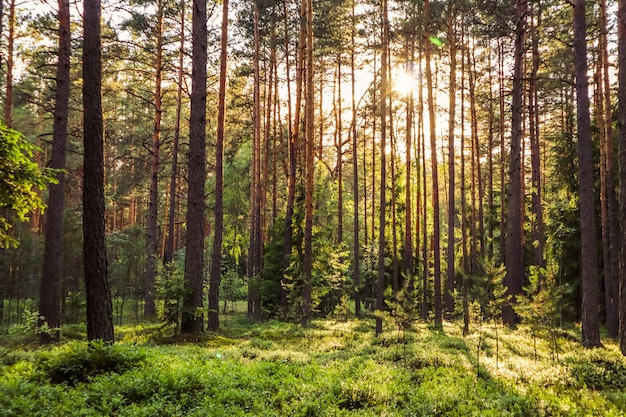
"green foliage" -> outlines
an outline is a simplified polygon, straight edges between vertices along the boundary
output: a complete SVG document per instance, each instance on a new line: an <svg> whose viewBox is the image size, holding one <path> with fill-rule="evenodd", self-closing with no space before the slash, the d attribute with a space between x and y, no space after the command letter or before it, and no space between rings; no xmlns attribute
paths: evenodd
<svg viewBox="0 0 626 417"><path fill-rule="evenodd" d="M477 302L483 315L487 320L496 322L500 320L501 311L504 304L509 302L509 298L506 294L506 287L504 287L504 279L506 274L506 270L503 264L498 264L492 259L481 259L480 266L481 273L477 274L472 277L473 281L473 285L471 289L471 298Z"/></svg>
<svg viewBox="0 0 626 417"><path fill-rule="evenodd" d="M0 414L8 416L40 416L53 415L86 416L120 415L127 416L372 416L545 416L590 415L619 416L625 414L626 363L615 346L586 352L574 341L570 342L567 365L552 364L543 353L537 363L528 360L528 342L523 332L503 329L505 365L497 372L489 355L485 354L481 374L476 377L469 346L478 335L472 334L463 339L460 326L445 322L441 332L416 323L406 334L412 341L406 352L407 365L402 367L402 341L391 331L374 339L371 330L374 324L372 319L344 322L314 320L308 328L277 321L251 325L244 316L227 315L224 319L224 334L202 336L192 343L186 340L174 345L138 345L73 342L35 351L0 347ZM142 328L138 331L158 331L158 327ZM485 331L483 337L486 345L491 336ZM129 334L138 330L124 329Z"/></svg>
<svg viewBox="0 0 626 417"><path fill-rule="evenodd" d="M515 310L524 323L530 326L533 338L534 340L538 332L545 332L550 341L551 351L554 360L558 359L558 355L559 347L558 342L557 329L561 319L560 308L562 297L562 290L557 284L555 277L549 273L546 269L531 268L531 272L529 275L529 283L524 289L524 294L517 297L517 303L515 306Z"/></svg>
<svg viewBox="0 0 626 417"><path fill-rule="evenodd" d="M48 168L41 169L37 164L31 160L38 148L27 142L23 135L15 130L9 128L0 121L0 247L17 246L17 240L7 234L12 224L11 217L14 215L18 221L27 221L29 213L37 209L44 209L45 205L38 194L37 189L44 190L48 184L58 182L55 178L59 171Z"/></svg>
<svg viewBox="0 0 626 417"><path fill-rule="evenodd" d="M244 277L240 276L235 270L229 269L223 271L220 286L220 296L224 304L224 314L226 311L226 305L229 301L234 306L234 302L245 299L247 292L247 286Z"/></svg>
<svg viewBox="0 0 626 417"><path fill-rule="evenodd" d="M135 348L128 346L107 344L101 341L90 342L92 343L74 342L66 344L58 349L47 352L41 352L36 363L36 367L52 384L65 383L73 385L80 382L84 382L97 375L110 372L120 373L139 365L145 356L142 349Z"/></svg>
<svg viewBox="0 0 626 417"><path fill-rule="evenodd" d="M596 349L586 351L580 356L575 359L571 358L568 360L570 372L576 386L583 387L595 390L623 390L626 385L626 358L617 352Z"/></svg>
<svg viewBox="0 0 626 417"><path fill-rule="evenodd" d="M112 231L107 237L107 253L109 261L109 280L111 284L114 310L117 324L121 326L127 301L133 301L135 320L138 321L138 300L143 299L143 287L144 289L146 251L145 246L145 230L136 224L122 232Z"/></svg>
<svg viewBox="0 0 626 417"><path fill-rule="evenodd" d="M43 334L53 335L55 333L60 329L56 328L52 328L44 321L44 317L39 315L37 311L30 312L32 311L24 310L21 323L14 324L9 327L9 334L19 334L33 336Z"/></svg>
<svg viewBox="0 0 626 417"><path fill-rule="evenodd" d="M184 273L184 251L180 251L175 253L173 261L167 265L159 265L155 282L156 299L160 302L157 303L157 313L159 318L164 325L173 325L174 329L174 334L178 334L182 310L182 301L185 294Z"/></svg>

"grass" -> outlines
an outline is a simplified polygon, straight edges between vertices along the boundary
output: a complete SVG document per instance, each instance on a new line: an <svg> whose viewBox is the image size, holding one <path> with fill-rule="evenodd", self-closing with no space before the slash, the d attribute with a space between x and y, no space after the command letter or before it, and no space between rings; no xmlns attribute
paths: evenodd
<svg viewBox="0 0 626 417"><path fill-rule="evenodd" d="M241 314L223 317L221 333L192 337L167 337L157 324L116 327L117 342L114 346L100 345L89 346L76 338L82 329L73 326L61 345L50 347L39 347L25 340L20 345L15 338L0 342L0 415L5 416L619 416L626 415L626 362L613 342L607 341L603 349L585 350L578 345L576 328L559 331L559 352L552 352L548 340L539 339L534 343L529 331L523 327L517 330L499 329L497 362L495 332L485 327L480 337L482 349L477 363L478 332L462 337L460 323L446 323L440 331L419 323L404 337L387 322L385 334L374 338L374 322L370 319L341 322L329 320L314 321L308 328L276 321L251 325Z"/></svg>

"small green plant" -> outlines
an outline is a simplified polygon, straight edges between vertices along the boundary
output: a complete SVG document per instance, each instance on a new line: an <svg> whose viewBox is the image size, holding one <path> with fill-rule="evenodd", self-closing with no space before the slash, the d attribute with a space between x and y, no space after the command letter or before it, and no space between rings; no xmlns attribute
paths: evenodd
<svg viewBox="0 0 626 417"><path fill-rule="evenodd" d="M488 257L480 260L480 267L481 273L476 275L474 278L475 284L472 289L472 295L475 301L479 303L482 313L484 319L492 323L495 335L496 349L496 370L499 365L499 352L500 348L499 337L499 325L501 321L501 317L502 307L510 301L510 297L506 292L506 288L504 285L504 279L506 274L506 270L503 264L497 264L494 259Z"/></svg>
<svg viewBox="0 0 626 417"><path fill-rule="evenodd" d="M169 264L159 266L155 288L158 301L158 317L165 326L173 326L175 335L179 333L179 327L181 318L183 297L185 293L184 282L184 268L182 263L183 255L177 251L175 260Z"/></svg>
<svg viewBox="0 0 626 417"><path fill-rule="evenodd" d="M25 310L23 313L23 322L14 324L9 327L9 334L20 334L28 336L33 336L43 334L52 335L60 330L58 328L54 328L49 326L44 317L39 315L38 311L33 311Z"/></svg>
<svg viewBox="0 0 626 417"><path fill-rule="evenodd" d="M406 368L406 356L408 340L407 336L407 332L411 330L415 321L417 320L418 316L417 304L414 295L412 277L408 277L404 274L404 284L402 288L398 293L395 300L391 305L391 315L401 335L403 346L403 359L404 365Z"/></svg>
<svg viewBox="0 0 626 417"><path fill-rule="evenodd" d="M515 311L522 319L524 323L529 325L532 334L535 361L537 361L537 338L543 336L542 333L546 333L550 342L550 350L553 363L558 361L559 349L557 328L560 320L560 314L559 307L562 296L561 290L557 284L556 279L543 268L532 268L529 277L530 284L525 288L525 295L518 296L518 301L515 307Z"/></svg>
<svg viewBox="0 0 626 417"><path fill-rule="evenodd" d="M469 305L469 313L470 321L475 323L477 327L478 335L477 349L476 358L476 377L478 378L480 375L480 365L481 353L483 338L483 321L484 317L482 308L480 304L477 300L473 300Z"/></svg>

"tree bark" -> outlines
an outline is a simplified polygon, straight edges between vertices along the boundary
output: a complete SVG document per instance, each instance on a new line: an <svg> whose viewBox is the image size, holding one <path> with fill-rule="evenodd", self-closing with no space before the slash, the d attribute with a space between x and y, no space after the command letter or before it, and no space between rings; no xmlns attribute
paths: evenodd
<svg viewBox="0 0 626 417"><path fill-rule="evenodd" d="M608 57L608 48L607 7L606 0L599 1L600 11L599 57L598 62L600 68L602 83L602 89L601 107L604 111L600 122L604 145L604 158L600 165L604 167L606 210L606 232L607 246L605 250L608 254L605 264L605 291L606 319L607 332L610 337L617 338L619 333L619 247L620 243L619 232L620 228L614 171L614 153L613 149L614 143L612 122L613 124L610 77Z"/></svg>
<svg viewBox="0 0 626 417"><path fill-rule="evenodd" d="M582 344L586 347L595 347L601 345L599 330L599 294L597 268L596 226L594 208L594 177L593 148L589 109L590 105L589 98L587 73L588 73L586 35L585 0L576 0L574 7L574 62L576 73L576 87L578 140L580 216L581 242L582 294Z"/></svg>
<svg viewBox="0 0 626 417"><path fill-rule="evenodd" d="M216 332L219 328L219 290L221 278L222 249L224 216L223 197L223 169L224 147L225 112L227 50L228 40L228 14L229 0L223 0L220 51L220 66L218 100L217 137L216 145L215 174L214 235L212 259L209 285L208 308L208 330Z"/></svg>
<svg viewBox="0 0 626 417"><path fill-rule="evenodd" d="M262 249L263 241L261 224L263 187L261 181L261 95L260 88L261 78L259 61L260 57L260 33L259 22L260 16L258 4L254 2L254 75L253 108L253 145L251 167L251 219L250 223L251 231L249 257L249 305L248 312L251 319L258 322L261 318L260 293L258 280L262 264Z"/></svg>
<svg viewBox="0 0 626 417"><path fill-rule="evenodd" d="M180 29L180 40L178 62L177 85L177 92L175 116L174 137L172 147L172 162L170 182L168 218L168 230L165 253L163 261L166 266L172 263L175 246L175 232L177 177L178 175L178 158L181 118L183 80L184 70L184 43L185 39L184 35L185 29L185 0L181 0Z"/></svg>
<svg viewBox="0 0 626 417"><path fill-rule="evenodd" d="M626 213L626 0L618 0L617 24L618 44L618 73L619 87L618 94L619 106L618 117L619 139L619 168L620 190L620 209L622 213ZM620 269L619 280L619 344L622 355L626 355L626 217L622 216L621 227Z"/></svg>
<svg viewBox="0 0 626 417"><path fill-rule="evenodd" d="M101 0L84 0L83 83L84 133L83 200L83 248L87 314L87 335L89 340L101 340L107 342L114 342L114 335L111 299L108 282L105 231L104 169L103 148L103 121L101 95L102 62L101 57Z"/></svg>
<svg viewBox="0 0 626 417"><path fill-rule="evenodd" d="M455 307L454 293L455 285L455 225L456 211L455 206L456 202L455 193L455 137L456 97L457 92L456 73L457 69L456 56L456 49L455 26L456 12L452 3L448 3L448 8L447 25L449 44L450 64L449 71L449 108L448 131L448 175L449 179L448 190L448 211L447 262L447 273L445 299L446 317L449 321L453 318Z"/></svg>
<svg viewBox="0 0 626 417"><path fill-rule="evenodd" d="M379 218L378 262L378 270L376 292L376 310L381 314L384 307L385 267L385 234L386 212L386 171L387 107L388 59L389 30L388 11L388 4L387 0L382 0L382 41L380 99L381 141L380 145L381 153ZM377 336L383 332L382 317L378 316L376 319L376 327L375 332Z"/></svg>
<svg viewBox="0 0 626 417"><path fill-rule="evenodd" d="M205 151L206 133L207 33L206 19L207 15L206 0L193 0L192 23L192 81L188 165L188 196L185 268L183 307L180 332L198 334L203 331L203 311L204 246L205 206L206 150Z"/></svg>
<svg viewBox="0 0 626 417"><path fill-rule="evenodd" d="M10 128L12 127L12 113L13 91L14 44L15 32L15 23L16 18L15 13L15 6L16 0L10 0L9 5L9 12L7 17L8 23L7 46L5 85L5 104L4 113L5 125Z"/></svg>
<svg viewBox="0 0 626 417"><path fill-rule="evenodd" d="M341 63L342 55L339 51L337 58L337 97L336 120L336 146L337 168L338 197L337 208L338 212L337 239L337 243L341 244L343 241L343 214L344 209L343 198L343 155L342 118L342 81L341 77L342 73L341 68Z"/></svg>
<svg viewBox="0 0 626 417"><path fill-rule="evenodd" d="M65 173L61 171L57 177L58 183L49 185L48 207L46 214L42 276L40 284L39 316L42 318L40 324L46 323L51 329L58 329L60 325L60 283L62 274L63 242ZM50 162L50 167L56 169L65 169L70 85L70 60L71 52L70 7L69 0L58 0L59 44L58 60L56 72L56 84L52 158ZM40 343L45 344L59 341L60 335L59 329L50 334L45 332L40 334Z"/></svg>
<svg viewBox="0 0 626 417"><path fill-rule="evenodd" d="M509 167L509 188L507 194L507 230L505 263L507 271L504 282L507 289L506 293L513 298L503 308L502 314L503 322L508 325L515 325L518 321L518 317L514 310L515 297L521 293L524 281L522 211L521 156L522 123L523 107L523 61L524 56L527 6L527 0L516 0L516 30L513 79L510 156Z"/></svg>
<svg viewBox="0 0 626 417"><path fill-rule="evenodd" d="M427 99L429 115L429 126L432 170L431 174L432 178L432 198L433 220L433 273L434 295L434 323L436 327L442 326L442 305L441 282L440 213L438 165L436 134L436 122L434 101L433 80L431 66L429 31L430 19L430 0L425 0L424 5L424 23L426 35L425 48L425 73L427 84Z"/></svg>
<svg viewBox="0 0 626 417"><path fill-rule="evenodd" d="M155 34L155 74L154 107L155 111L151 153L150 174L149 203L147 219L146 248L147 246L144 297L144 318L152 318L156 316L155 296L154 292L155 288L157 247L158 189L159 154L161 134L162 108L162 95L163 39L163 20L164 6L163 1L158 1Z"/></svg>
<svg viewBox="0 0 626 417"><path fill-rule="evenodd" d="M311 318L312 269L313 257L312 249L313 229L313 202L314 180L314 117L315 107L314 96L313 37L313 7L312 0L303 0L303 6L306 11L306 60L306 88L305 111L305 218L304 245L304 258L303 262L304 280L302 292L302 326L308 326Z"/></svg>
<svg viewBox="0 0 626 417"><path fill-rule="evenodd" d="M533 265L538 268L544 268L544 233L542 199L542 191L541 168L539 114L538 91L538 72L541 58L539 52L539 37L537 33L537 28L540 27L541 9L541 3L536 5L537 11L532 15L531 22L532 66L529 87L529 136L531 156L531 209L533 221L532 226L533 252Z"/></svg>
<svg viewBox="0 0 626 417"><path fill-rule="evenodd" d="M359 186L358 181L359 177L358 170L358 149L357 126L357 108L355 94L356 79L355 68L356 43L355 40L356 24L355 19L355 0L352 0L352 7L351 46L351 87L352 119L351 128L352 140L353 174L353 189L354 209L353 232L353 278L354 290L355 314L357 318L361 318L361 301L360 278L360 261L359 222Z"/></svg>

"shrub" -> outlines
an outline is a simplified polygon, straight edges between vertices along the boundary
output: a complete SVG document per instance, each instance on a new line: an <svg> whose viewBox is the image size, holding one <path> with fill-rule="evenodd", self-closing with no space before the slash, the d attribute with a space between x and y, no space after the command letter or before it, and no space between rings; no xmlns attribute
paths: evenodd
<svg viewBox="0 0 626 417"><path fill-rule="evenodd" d="M57 349L46 352L42 352L36 362L36 367L53 383L67 383L71 385L86 381L90 378L97 375L110 372L121 373L140 364L146 358L143 350L133 347L106 344L102 342L93 342L89 344L82 342L72 342Z"/></svg>
<svg viewBox="0 0 626 417"><path fill-rule="evenodd" d="M600 390L609 389L622 390L626 389L626 358L615 352L602 349L595 349L585 353L582 357L578 358L576 362L570 361L570 373L576 383L580 385L588 388Z"/></svg>

